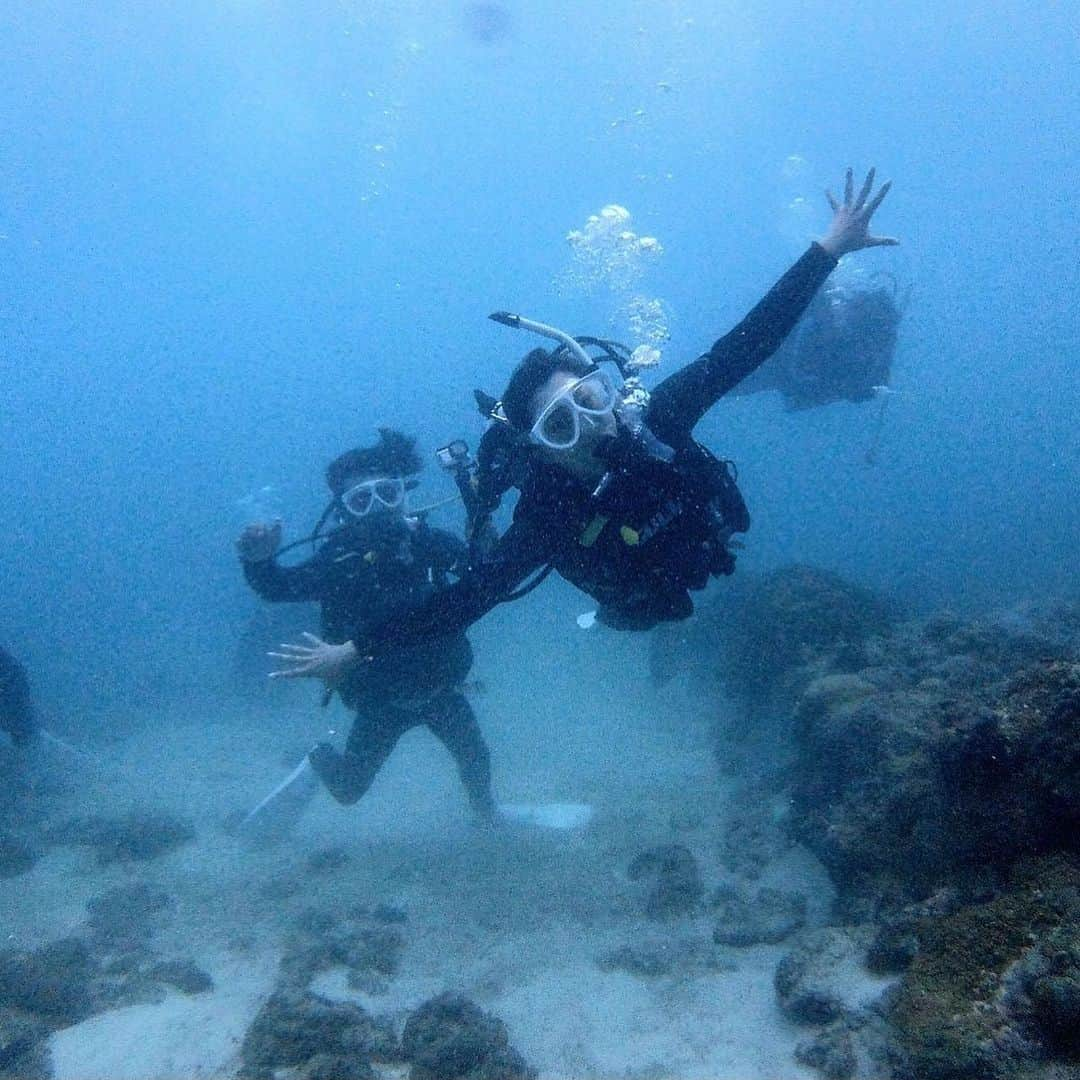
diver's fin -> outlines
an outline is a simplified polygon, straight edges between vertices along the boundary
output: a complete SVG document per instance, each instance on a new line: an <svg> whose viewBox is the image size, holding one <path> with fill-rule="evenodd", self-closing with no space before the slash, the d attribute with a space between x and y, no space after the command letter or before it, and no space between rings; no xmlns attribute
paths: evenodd
<svg viewBox="0 0 1080 1080"><path fill-rule="evenodd" d="M550 803L548 804L500 804L497 809L500 817L507 822L557 830L568 830L582 828L589 824L594 815L594 809L590 804L574 803Z"/></svg>
<svg viewBox="0 0 1080 1080"><path fill-rule="evenodd" d="M35 734L48 745L52 750L60 752L60 754L75 758L99 767L105 767L106 763L103 759L92 753L79 748L75 746L44 728L39 728Z"/></svg>
<svg viewBox="0 0 1080 1080"><path fill-rule="evenodd" d="M271 845L285 840L319 789L319 780L306 754L297 767L287 776L243 818L239 828L240 835L248 843L256 846Z"/></svg>

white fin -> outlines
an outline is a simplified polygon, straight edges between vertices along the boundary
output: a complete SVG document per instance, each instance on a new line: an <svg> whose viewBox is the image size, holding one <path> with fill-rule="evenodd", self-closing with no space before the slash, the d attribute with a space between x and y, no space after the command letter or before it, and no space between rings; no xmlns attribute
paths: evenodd
<svg viewBox="0 0 1080 1080"><path fill-rule="evenodd" d="M255 844L272 844L285 840L319 789L319 781L306 755L296 768L247 814L240 826L241 833L248 842Z"/></svg>
<svg viewBox="0 0 1080 1080"><path fill-rule="evenodd" d="M99 767L106 767L106 762L102 758L90 752L81 749L43 728L39 728L37 734L40 738L62 753L94 764Z"/></svg>
<svg viewBox="0 0 1080 1080"><path fill-rule="evenodd" d="M589 824L594 815L594 809L590 804L572 803L550 803L548 804L500 804L498 808L499 814L509 822L557 830L566 830L582 828Z"/></svg>
<svg viewBox="0 0 1080 1080"><path fill-rule="evenodd" d="M579 628L583 630L587 630L594 626L597 620L597 612L593 610L581 614L577 617L576 622Z"/></svg>

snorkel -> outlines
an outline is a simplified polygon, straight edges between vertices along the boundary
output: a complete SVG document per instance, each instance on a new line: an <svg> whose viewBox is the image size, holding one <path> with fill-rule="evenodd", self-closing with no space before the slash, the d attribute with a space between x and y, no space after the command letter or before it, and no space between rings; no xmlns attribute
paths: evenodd
<svg viewBox="0 0 1080 1080"><path fill-rule="evenodd" d="M569 350L584 364L591 367L595 362L585 351L581 344L569 334L550 325L526 318L520 315L504 311L499 311L489 315L490 320L515 329L522 329L557 341Z"/></svg>

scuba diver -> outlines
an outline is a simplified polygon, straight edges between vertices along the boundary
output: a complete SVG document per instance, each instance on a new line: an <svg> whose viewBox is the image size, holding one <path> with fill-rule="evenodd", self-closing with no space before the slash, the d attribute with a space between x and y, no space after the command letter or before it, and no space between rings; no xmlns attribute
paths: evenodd
<svg viewBox="0 0 1080 1080"><path fill-rule="evenodd" d="M351 450L332 461L325 473L333 498L310 540L324 540L311 559L292 567L279 564L281 523L248 525L236 542L246 579L260 597L273 602L319 601L323 639L344 643L360 626L373 629L422 605L447 584L447 575L463 570L466 546L454 536L406 513L405 498L422 466L413 439L383 427L377 445ZM332 797L342 804L355 804L365 793L403 733L423 724L446 746L456 762L473 811L485 822L494 816L489 752L462 686L472 664L472 649L462 630L432 640L400 647L364 667L334 681L332 688L356 716L343 754L324 743L316 746L306 758ZM290 663L300 646L282 645L282 652L269 654ZM335 515L340 524L325 534L320 530ZM307 633L308 641L323 640Z"/></svg>
<svg viewBox="0 0 1080 1080"><path fill-rule="evenodd" d="M21 663L0 645L0 730L6 732L15 746L21 748L29 746L42 731L31 696L28 677Z"/></svg>
<svg viewBox="0 0 1080 1080"><path fill-rule="evenodd" d="M816 296L786 342L768 362L735 390L737 396L772 390L780 391L789 412L845 401L856 403L871 401L887 391L890 381L892 363L905 301L898 300L896 283L889 275L848 275L842 281L831 280Z"/></svg>
<svg viewBox="0 0 1080 1080"><path fill-rule="evenodd" d="M481 446L479 487L495 498L512 485L521 489L510 527L457 583L402 613L389 613L383 622L367 617L333 643L314 640L290 649L282 676L335 679L376 669L400 649L459 633L498 604L521 596L553 569L598 602L595 620L616 629L641 630L687 618L693 611L691 592L703 589L711 577L733 573L732 538L751 524L732 469L693 439L694 428L706 412L776 351L843 255L867 248L896 244L896 239L871 235L868 224L891 187L887 182L874 195L874 169L856 194L849 168L842 202L827 194L834 215L830 226L740 323L697 360L662 381L643 405L636 387L628 400L581 343L555 328L501 311L491 318L559 341L555 350L534 349L517 365L499 402L484 398L493 421Z"/></svg>

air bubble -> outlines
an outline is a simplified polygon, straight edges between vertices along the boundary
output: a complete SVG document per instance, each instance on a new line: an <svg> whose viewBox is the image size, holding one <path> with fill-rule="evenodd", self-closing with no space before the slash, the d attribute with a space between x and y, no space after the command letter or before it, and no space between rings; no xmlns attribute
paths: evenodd
<svg viewBox="0 0 1080 1080"><path fill-rule="evenodd" d="M570 230L565 238L571 252L571 265L558 281L565 291L588 294L604 291L612 298L611 324L615 335L626 342L636 354L635 370L654 366L660 361L660 347L669 337L667 308L661 299L643 294L639 289L647 271L663 254L663 246L657 236L639 235L632 227L632 215L624 205L610 203L588 217L582 227Z"/></svg>

